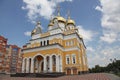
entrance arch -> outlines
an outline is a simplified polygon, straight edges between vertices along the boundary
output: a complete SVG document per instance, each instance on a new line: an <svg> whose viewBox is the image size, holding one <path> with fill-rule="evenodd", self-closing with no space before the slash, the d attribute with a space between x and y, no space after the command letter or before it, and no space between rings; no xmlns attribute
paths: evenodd
<svg viewBox="0 0 120 80"><path fill-rule="evenodd" d="M44 57L40 55L38 55L34 57L35 62L34 63L34 72L37 73L43 72L43 70L44 64L43 66L44 62Z"/></svg>
<svg viewBox="0 0 120 80"><path fill-rule="evenodd" d="M70 75L71 75L71 69L68 68L66 71L68 72L65 74Z"/></svg>
<svg viewBox="0 0 120 80"><path fill-rule="evenodd" d="M73 68L72 71L73 69L73 74L76 75L77 73L77 68Z"/></svg>

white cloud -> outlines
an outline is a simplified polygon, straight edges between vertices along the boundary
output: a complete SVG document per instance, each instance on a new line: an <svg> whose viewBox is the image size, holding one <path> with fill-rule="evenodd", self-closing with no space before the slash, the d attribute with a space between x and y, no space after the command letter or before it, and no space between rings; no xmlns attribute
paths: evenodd
<svg viewBox="0 0 120 80"><path fill-rule="evenodd" d="M22 5L22 9L25 10L29 11L28 12L27 15L30 21L34 22L37 18L42 17L46 19L49 19L51 15L53 15L54 12L57 5L60 3L67 1L68 2L72 2L72 0L41 0L43 1L39 0L23 0L24 4L25 3L23 7Z"/></svg>
<svg viewBox="0 0 120 80"><path fill-rule="evenodd" d="M109 43L113 43L113 42L117 41L117 34L116 34L112 32L110 33L104 33L103 36L100 37L101 40Z"/></svg>
<svg viewBox="0 0 120 80"><path fill-rule="evenodd" d="M79 33L83 38L86 42L91 41L92 41L92 40L95 35L95 33L94 32L90 30L86 30L81 26L79 26L81 25L77 26L79 31Z"/></svg>
<svg viewBox="0 0 120 80"><path fill-rule="evenodd" d="M90 52L91 51L87 52L90 54L87 54L88 58L88 61L89 67L93 67L98 64L101 66L106 66L109 62L110 64L110 59L115 59L113 58L120 59L119 55L120 57L120 52L119 54L120 50L119 46L111 46L113 47L109 46L106 46L102 44L103 45L98 45L99 48L96 48L94 51Z"/></svg>
<svg viewBox="0 0 120 80"><path fill-rule="evenodd" d="M101 7L100 6L96 6L96 8L95 9L99 11L103 11Z"/></svg>
<svg viewBox="0 0 120 80"><path fill-rule="evenodd" d="M94 47L89 47L88 45L87 50L89 52L93 52L96 51L92 48Z"/></svg>
<svg viewBox="0 0 120 80"><path fill-rule="evenodd" d="M31 32L29 31L27 31L23 33L25 34L23 35L27 36L31 36Z"/></svg>
<svg viewBox="0 0 120 80"><path fill-rule="evenodd" d="M95 9L99 11L101 11L102 14L101 23L102 26L104 31L103 32L103 36L100 37L101 41L106 41L104 42L112 43L116 41L119 41L120 40L120 0L99 0L100 2L100 6L97 6ZM119 36L119 37L115 37L118 36Z"/></svg>

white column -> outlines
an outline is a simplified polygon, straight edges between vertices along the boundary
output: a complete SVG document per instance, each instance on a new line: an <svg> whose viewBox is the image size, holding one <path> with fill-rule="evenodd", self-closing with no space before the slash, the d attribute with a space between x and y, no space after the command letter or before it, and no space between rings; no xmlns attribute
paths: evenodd
<svg viewBox="0 0 120 80"><path fill-rule="evenodd" d="M56 55L56 72L59 72L59 57L60 56Z"/></svg>
<svg viewBox="0 0 120 80"><path fill-rule="evenodd" d="M26 72L25 71L25 59L23 57L22 64L22 73Z"/></svg>
<svg viewBox="0 0 120 80"><path fill-rule="evenodd" d="M36 73L38 73L38 60L36 60L36 65L35 63L37 70L36 68Z"/></svg>
<svg viewBox="0 0 120 80"><path fill-rule="evenodd" d="M45 45L49 45L47 43L47 39L45 42Z"/></svg>
<svg viewBox="0 0 120 80"><path fill-rule="evenodd" d="M31 73L34 73L34 60L35 59L31 58Z"/></svg>
<svg viewBox="0 0 120 80"><path fill-rule="evenodd" d="M60 56L60 72L64 72L62 70L62 56Z"/></svg>
<svg viewBox="0 0 120 80"><path fill-rule="evenodd" d="M48 59L46 63L47 67L47 73L49 71L50 67L50 57L48 57Z"/></svg>
<svg viewBox="0 0 120 80"><path fill-rule="evenodd" d="M27 58L26 69L26 73L29 73L29 58Z"/></svg>
<svg viewBox="0 0 120 80"><path fill-rule="evenodd" d="M41 65L42 61L39 61L38 64L38 73L42 72L41 71Z"/></svg>
<svg viewBox="0 0 120 80"><path fill-rule="evenodd" d="M45 73L47 71L46 67L47 69L46 61L46 57L44 57L44 71Z"/></svg>
<svg viewBox="0 0 120 80"><path fill-rule="evenodd" d="M50 70L48 71L52 72L53 71L52 67L53 69L52 57L51 55L50 57L50 63L49 61L50 65Z"/></svg>

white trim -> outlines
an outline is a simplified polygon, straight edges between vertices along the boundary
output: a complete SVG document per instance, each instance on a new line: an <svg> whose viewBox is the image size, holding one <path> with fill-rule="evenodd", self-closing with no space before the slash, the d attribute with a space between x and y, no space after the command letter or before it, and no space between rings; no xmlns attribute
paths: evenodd
<svg viewBox="0 0 120 80"><path fill-rule="evenodd" d="M59 72L59 55L56 55L56 72Z"/></svg>
<svg viewBox="0 0 120 80"><path fill-rule="evenodd" d="M60 72L63 72L63 65L62 67L63 64L62 59L63 61L62 56L60 56Z"/></svg>
<svg viewBox="0 0 120 80"><path fill-rule="evenodd" d="M76 47L66 48L65 49L58 45L53 45L51 46L47 47L49 46L44 47L36 48L28 50L24 50L23 53L25 53L37 51L44 50L57 48L63 51L67 51L76 50L80 50L80 47L79 49L76 45Z"/></svg>
<svg viewBox="0 0 120 80"><path fill-rule="evenodd" d="M49 57L50 55L51 54L46 54L45 57Z"/></svg>
<svg viewBox="0 0 120 80"><path fill-rule="evenodd" d="M53 45L51 46L47 47L49 46L44 47L36 48L28 50L24 50L23 53L32 52L42 50L51 49L58 48L62 50L62 49L63 48L58 45Z"/></svg>
<svg viewBox="0 0 120 80"><path fill-rule="evenodd" d="M25 59L23 59L22 62L22 73L26 72L25 71Z"/></svg>
<svg viewBox="0 0 120 80"><path fill-rule="evenodd" d="M72 48L67 48L63 50L65 51L69 51L76 50L80 50L80 48L76 47L70 47Z"/></svg>
<svg viewBox="0 0 120 80"><path fill-rule="evenodd" d="M54 55L56 58L57 54L54 53L50 55L53 57Z"/></svg>
<svg viewBox="0 0 120 80"><path fill-rule="evenodd" d="M35 59L35 57L40 56L42 56L44 59L44 55L43 55L39 53L37 53L34 57L33 55L33 59Z"/></svg>
<svg viewBox="0 0 120 80"><path fill-rule="evenodd" d="M26 69L26 73L29 73L29 58L27 58Z"/></svg>
<svg viewBox="0 0 120 80"><path fill-rule="evenodd" d="M34 58L31 58L31 68L30 72L33 73L34 73L34 64L35 66L34 62Z"/></svg>
<svg viewBox="0 0 120 80"><path fill-rule="evenodd" d="M44 69L43 67L45 73L47 70L47 59L46 61L47 57L46 55L44 58L44 62L43 60L44 64Z"/></svg>
<svg viewBox="0 0 120 80"><path fill-rule="evenodd" d="M50 56L49 64L51 65L49 65L50 67L49 71L52 72L53 71L52 66L53 68L52 63L53 65L52 56Z"/></svg>

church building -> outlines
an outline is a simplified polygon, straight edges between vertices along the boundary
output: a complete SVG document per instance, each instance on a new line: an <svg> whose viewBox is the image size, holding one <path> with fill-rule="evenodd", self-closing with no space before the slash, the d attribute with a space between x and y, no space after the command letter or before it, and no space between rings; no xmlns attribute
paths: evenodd
<svg viewBox="0 0 120 80"><path fill-rule="evenodd" d="M23 46L22 53L23 57L22 66L22 73L39 73L44 72L42 73L53 72L64 72L64 73L69 75L72 74L79 74L83 73L88 72L88 66L86 53L86 49L82 36L79 34L78 29L75 24L75 21L70 18L70 16L66 19L60 15L60 13L58 10L58 15L51 19L48 25L48 29L47 31L43 33L42 31L41 24L39 21L37 22L35 27L32 31L31 34L31 38L28 43Z"/></svg>

